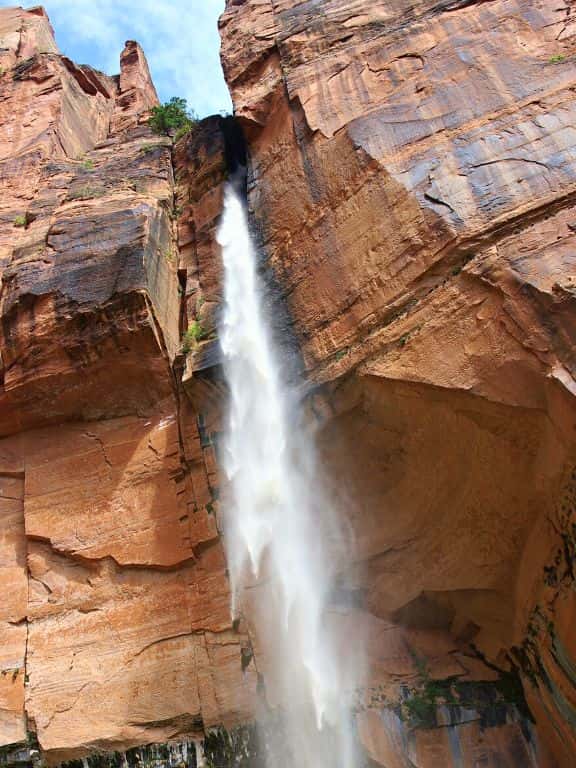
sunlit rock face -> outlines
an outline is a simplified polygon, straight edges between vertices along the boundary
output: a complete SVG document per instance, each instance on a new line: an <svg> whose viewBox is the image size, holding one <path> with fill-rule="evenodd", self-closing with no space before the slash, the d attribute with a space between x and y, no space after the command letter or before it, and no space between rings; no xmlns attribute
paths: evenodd
<svg viewBox="0 0 576 768"><path fill-rule="evenodd" d="M2 276L0 299L0 575L3 597L0 613L0 748L30 738L52 763L100 750L121 751L137 744L202 737L205 728L248 718L255 677L253 670L241 671L241 635L231 624L225 563L215 523L216 465L210 437L191 405L177 391L172 366L180 351L183 272L179 272L171 140L153 135L146 124L148 111L158 100L139 44L129 41L121 57L121 74L114 78L74 64L58 53L47 17L42 10L1 9L0 14L0 265Z"/></svg>
<svg viewBox="0 0 576 768"><path fill-rule="evenodd" d="M323 413L319 440L340 487L357 544L358 563L342 569L342 589L356 596L357 618L371 626L373 685L388 703L403 699L397 683L426 690L429 679L489 680L491 672L519 669L538 736L510 721L474 735L477 725L461 725L458 750L445 727L426 729L400 727L373 707L362 719L363 737L373 759L382 765L429 767L459 765L573 765L576 746L574 615L574 431L576 418L574 368L574 255L576 232L574 9L540 0L370 2L341 0L229 1L221 22L224 69L250 151L249 201L262 246L288 304L309 380L320 384L315 413Z"/></svg>
<svg viewBox="0 0 576 768"><path fill-rule="evenodd" d="M574 631L574 321L572 274L575 240L573 10L544 0L383 2L230 0L221 24L225 70L250 147L249 200L255 233L288 308L308 378L317 388L312 403L322 457L334 477L357 549L354 562L341 564L335 618L346 643L366 636L370 672L357 720L369 759L388 768L495 768L525 766L573 768L575 744ZM231 121L213 117L176 145L151 134L145 123L156 96L140 46L127 42L118 78L109 77L59 55L44 11L1 9L0 14L0 316L1 380L0 407L0 746L36 740L50 762L145 744L201 738L207 727L249 721L254 711L257 670L243 626L231 625L226 567L218 534L219 495L214 436L221 428L223 396L214 331L223 288L215 235L229 163ZM190 320L198 320L206 336L184 361L180 340ZM519 669L534 725L511 670Z"/></svg>

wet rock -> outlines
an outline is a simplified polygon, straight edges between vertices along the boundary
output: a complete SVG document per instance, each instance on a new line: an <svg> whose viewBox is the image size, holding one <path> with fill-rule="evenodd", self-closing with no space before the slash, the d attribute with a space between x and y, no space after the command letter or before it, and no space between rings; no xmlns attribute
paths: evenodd
<svg viewBox="0 0 576 768"><path fill-rule="evenodd" d="M370 753L379 764L405 766L530 764L571 766L576 749L573 734L575 688L570 681L574 655L569 643L555 646L544 626L557 630L571 613L571 570L554 589L554 609L548 609L555 552L564 551L573 520L571 505L563 528L557 523L575 460L573 227L574 215L574 13L543 0L352 3L342 0L270 3L230 1L220 22L223 64L237 114L246 133L250 160L248 195L254 226L290 312L309 381L317 386L313 410L320 424L319 440L356 542L354 567L342 566L342 591L357 596L355 630L366 623L370 638L371 685L386 702L399 701L398 681L410 684L416 671L402 645L404 641L430 664L435 679L462 675L453 666L456 659L466 668L471 647L493 668L520 670L538 734L533 744L521 722L483 733L474 726L458 726L468 745L457 753L444 728L415 735L408 752L404 736L382 735L387 745ZM535 637L530 617L538 605L547 618ZM468 664L471 678L481 680L487 669Z"/></svg>

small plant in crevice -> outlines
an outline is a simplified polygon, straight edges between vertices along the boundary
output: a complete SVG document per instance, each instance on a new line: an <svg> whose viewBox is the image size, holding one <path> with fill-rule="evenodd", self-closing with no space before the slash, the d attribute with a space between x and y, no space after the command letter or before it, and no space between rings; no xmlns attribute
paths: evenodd
<svg viewBox="0 0 576 768"><path fill-rule="evenodd" d="M88 158L82 161L82 166L84 170L89 171L93 171L95 167L94 162L92 159Z"/></svg>
<svg viewBox="0 0 576 768"><path fill-rule="evenodd" d="M422 326L419 324L414 326L407 331L402 334L397 340L397 345L401 348L405 347L410 340L416 335L420 332Z"/></svg>
<svg viewBox="0 0 576 768"><path fill-rule="evenodd" d="M181 351L185 354L187 354L195 348L201 340L205 339L208 335L199 320L194 320L189 324L188 328L184 334L182 340Z"/></svg>
<svg viewBox="0 0 576 768"><path fill-rule="evenodd" d="M398 340L398 343L400 347L404 347L407 343L410 337L411 333L409 332L404 332L406 333L402 334Z"/></svg>
<svg viewBox="0 0 576 768"><path fill-rule="evenodd" d="M459 256L458 260L452 267L449 274L450 276L455 277L459 275L466 266L468 264L476 257L476 253L474 251L470 251Z"/></svg>
<svg viewBox="0 0 576 768"><path fill-rule="evenodd" d="M174 140L177 141L183 137L191 132L196 124L196 120L191 120L189 124L183 126L176 131L174 136Z"/></svg>
<svg viewBox="0 0 576 768"><path fill-rule="evenodd" d="M454 693L454 685L457 679L456 677L450 677L444 680L435 680L431 678L426 661L420 657L410 646L408 649L418 673L419 678L417 686L407 689L400 704L399 715L407 723L410 728L432 728L436 726L436 711L438 704L456 705L458 703Z"/></svg>
<svg viewBox="0 0 576 768"><path fill-rule="evenodd" d="M23 228L27 227L28 221L27 217L24 213L24 215L17 215L13 221L13 225L14 227Z"/></svg>
<svg viewBox="0 0 576 768"><path fill-rule="evenodd" d="M553 64L558 64L562 63L566 61L566 56L562 54L558 54L549 58L548 63Z"/></svg>

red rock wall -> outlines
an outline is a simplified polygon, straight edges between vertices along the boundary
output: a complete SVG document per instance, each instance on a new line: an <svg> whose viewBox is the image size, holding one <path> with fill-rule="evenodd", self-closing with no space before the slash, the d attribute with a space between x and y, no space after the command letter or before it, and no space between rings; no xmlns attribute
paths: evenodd
<svg viewBox="0 0 576 768"><path fill-rule="evenodd" d="M318 385L313 401L324 459L339 481L338 492L357 545L353 564L343 564L339 592L352 608L340 618L343 636L356 643L365 631L370 669L358 725L370 759L388 768L566 767L574 765L574 508L573 254L575 234L573 8L529 0L370 2L363 0L231 0L221 22L224 67L250 149L249 200L258 234L292 317L308 377ZM176 145L149 133L145 117L156 99L143 52L130 41L121 56L121 75L114 79L60 57L43 10L0 12L0 271L0 350L0 573L6 594L0 613L0 747L34 734L50 762L139 744L201 737L205 728L248 720L253 710L257 675L242 627L231 626L224 557L218 535L219 493L214 441L220 428L223 392L214 331L220 292L219 262L214 237L227 170L224 121L214 117ZM204 329L204 341L182 355L182 336L193 319ZM530 725L513 673L520 670L535 726Z"/></svg>
<svg viewBox="0 0 576 768"><path fill-rule="evenodd" d="M576 230L574 151L576 16L572 5L536 0L296 1L229 0L221 22L223 64L238 118L244 123L251 161L249 201L265 252L286 298L309 378L320 385L316 412L324 413L320 440L354 531L359 564L342 572L343 587L361 598L358 621L381 627L381 643L371 649L372 677L384 686L384 704L401 700L400 679L412 690L430 690L406 648L427 662L430 677L488 680L486 668L472 666L472 658L479 653L494 670L520 670L539 736L538 756L521 735L484 732L476 748L449 742L446 729L410 729L412 746L375 726L377 707L365 716L364 738L378 764L430 766L573 765L576 761L574 652L567 628L573 615L574 506L571 475L575 464L574 257ZM393 636L402 637L403 654L394 651Z"/></svg>
<svg viewBox="0 0 576 768"><path fill-rule="evenodd" d="M255 675L241 670L242 635L231 625L225 564L215 525L216 466L209 433L176 382L171 363L179 359L186 272L179 272L171 140L154 136L145 124L149 108L158 101L139 45L129 41L121 57L121 75L116 79L74 64L58 54L47 18L40 9L29 11L0 9L1 60L0 145L1 386L0 391L0 566L5 597L0 610L0 747L22 741L32 732L50 763L99 750L122 750L134 745L200 737L209 726L235 722L249 711Z"/></svg>

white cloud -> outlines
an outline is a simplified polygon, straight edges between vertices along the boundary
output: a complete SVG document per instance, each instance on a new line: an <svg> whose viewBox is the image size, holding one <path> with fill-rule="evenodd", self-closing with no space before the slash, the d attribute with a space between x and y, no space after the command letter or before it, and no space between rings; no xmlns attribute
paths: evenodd
<svg viewBox="0 0 576 768"><path fill-rule="evenodd" d="M49 14L60 49L79 63L88 63L113 75L119 68L119 54L126 39L137 39L144 48L156 87L162 100L175 96L187 97L189 105L201 116L224 110L231 111L230 99L220 67L217 20L224 7L224 0L44 0L43 4ZM0 0L0 6L15 5L11 0ZM38 0L22 3L26 6L38 5Z"/></svg>

